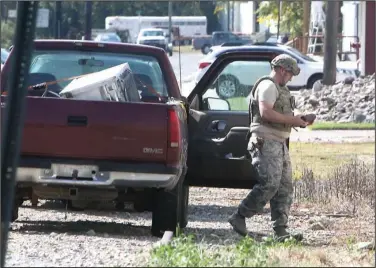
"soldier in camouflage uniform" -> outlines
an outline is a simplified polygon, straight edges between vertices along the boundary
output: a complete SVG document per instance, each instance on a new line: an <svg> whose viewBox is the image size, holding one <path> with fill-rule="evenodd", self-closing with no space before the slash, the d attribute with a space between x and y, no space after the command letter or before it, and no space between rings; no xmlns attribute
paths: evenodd
<svg viewBox="0 0 376 268"><path fill-rule="evenodd" d="M252 158L252 165L258 173L258 182L247 196L240 204L236 212L229 218L229 222L237 233L244 236L248 234L246 226L245 219L262 212L267 202L270 202L274 233L280 240L291 236L286 230L289 212L292 202L293 193L292 178L292 171L289 153L286 145L286 141L290 135L292 127L305 127L308 123L302 120L301 116L294 116L293 111L295 103L286 85L292 78L301 72L295 60L288 55L283 54L274 58L271 63L272 67L272 71L269 76L261 77L255 84L250 94L251 97L249 111L250 115L250 139L248 145L248 150Z"/></svg>

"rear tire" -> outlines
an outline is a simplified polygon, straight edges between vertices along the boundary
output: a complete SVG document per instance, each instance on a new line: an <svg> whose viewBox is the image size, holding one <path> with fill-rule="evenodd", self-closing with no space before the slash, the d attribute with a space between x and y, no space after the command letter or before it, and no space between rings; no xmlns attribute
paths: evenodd
<svg viewBox="0 0 376 268"><path fill-rule="evenodd" d="M237 97L239 93L238 90L239 84L240 84L238 80L235 76L229 74L225 74L220 76L217 81L216 88L216 92L219 98L226 99Z"/></svg>
<svg viewBox="0 0 376 268"><path fill-rule="evenodd" d="M312 89L314 84L315 84L316 81L324 79L323 78L323 74L316 74L312 76L311 76L308 81L307 84L307 89Z"/></svg>
<svg viewBox="0 0 376 268"><path fill-rule="evenodd" d="M204 45L201 49L202 53L205 55L207 55L208 54L210 50L210 46L208 45Z"/></svg>
<svg viewBox="0 0 376 268"><path fill-rule="evenodd" d="M153 194L153 199L152 224L151 231L152 235L158 237L162 237L165 231L171 231L176 235L176 229L178 220L177 217L178 204L178 200L180 197L180 213L179 218L180 228L185 228L188 223L188 210L189 190L189 186L185 185L182 186L181 194L178 193L178 184L174 189L170 191L164 190L155 190Z"/></svg>

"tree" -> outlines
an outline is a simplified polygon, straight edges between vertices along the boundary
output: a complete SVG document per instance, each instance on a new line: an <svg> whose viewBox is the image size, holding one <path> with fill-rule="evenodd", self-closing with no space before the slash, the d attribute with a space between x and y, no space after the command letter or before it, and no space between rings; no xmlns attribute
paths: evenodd
<svg viewBox="0 0 376 268"><path fill-rule="evenodd" d="M108 16L137 16L138 11L144 16L168 16L168 1L106 1L93 1L92 10L92 28L105 29L105 18ZM60 26L60 34L61 38L81 39L81 37L84 33L85 19L83 12L85 9L85 1L62 1L62 14ZM217 16L213 14L215 7L215 1L193 1L183 2L173 1L173 16L206 16L208 20L208 31L211 32L218 29L219 25ZM1 39L2 44L10 44L12 41L12 22L11 18L6 21L6 14L5 10L16 8L16 1L1 1L1 28L2 32ZM50 28L36 28L36 38L52 38L54 35L55 8L56 6L54 1L40 1L39 8L46 8L50 10L49 22Z"/></svg>
<svg viewBox="0 0 376 268"><path fill-rule="evenodd" d="M1 47L8 48L10 47L12 43L15 30L15 23L11 21L8 20L7 22L1 22Z"/></svg>
<svg viewBox="0 0 376 268"><path fill-rule="evenodd" d="M215 12L217 5L216 1L200 1L199 4L202 12L207 18L207 33L210 34L214 31L220 30L220 25L217 14Z"/></svg>
<svg viewBox="0 0 376 268"><path fill-rule="evenodd" d="M291 2L287 1L282 1L282 7L280 23L280 32L285 33L289 33L293 36L302 36L303 16L303 1L295 1ZM277 1L263 1L260 5L256 12L259 17L259 22L262 23L270 24L272 20L277 22L278 16L278 8Z"/></svg>

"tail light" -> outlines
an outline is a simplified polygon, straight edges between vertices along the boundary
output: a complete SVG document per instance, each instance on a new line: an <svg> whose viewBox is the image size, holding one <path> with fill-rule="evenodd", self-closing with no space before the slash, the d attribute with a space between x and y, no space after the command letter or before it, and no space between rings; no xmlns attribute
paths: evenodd
<svg viewBox="0 0 376 268"><path fill-rule="evenodd" d="M169 166L174 166L178 165L181 160L181 146L180 142L181 137L181 133L178 114L176 110L174 109L169 109L168 112L168 134L167 153L166 164Z"/></svg>
<svg viewBox="0 0 376 268"><path fill-rule="evenodd" d="M175 109L172 109L168 110L168 148L177 148L179 147L180 137L180 131L179 118L176 110Z"/></svg>
<svg viewBox="0 0 376 268"><path fill-rule="evenodd" d="M199 65L199 69L202 69L210 65L212 63L208 62L201 62Z"/></svg>

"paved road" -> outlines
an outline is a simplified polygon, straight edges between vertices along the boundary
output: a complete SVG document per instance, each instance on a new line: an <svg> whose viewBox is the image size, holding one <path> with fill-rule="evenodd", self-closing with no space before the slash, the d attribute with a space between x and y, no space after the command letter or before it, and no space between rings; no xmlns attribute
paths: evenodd
<svg viewBox="0 0 376 268"><path fill-rule="evenodd" d="M375 130L337 130L323 131L325 130L320 131L298 130L297 133L294 129L291 134L291 141L312 142L328 142L332 143L345 142L353 143L354 142L375 142Z"/></svg>
<svg viewBox="0 0 376 268"><path fill-rule="evenodd" d="M179 83L180 79L180 65L181 67L182 87L181 91L183 96L187 96L193 88L195 84L193 83L194 76L198 69L198 63L204 56L202 53L198 52L186 53L182 53L180 58L181 66L179 63L179 54L175 51L173 55L174 56L170 57L170 61L175 72L176 77Z"/></svg>

